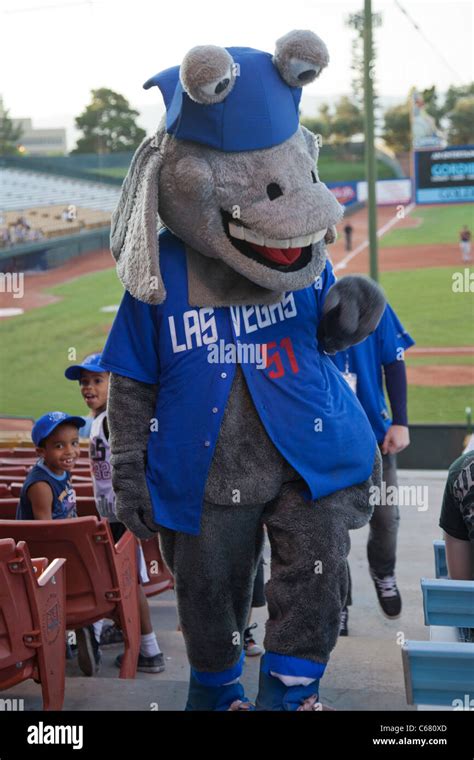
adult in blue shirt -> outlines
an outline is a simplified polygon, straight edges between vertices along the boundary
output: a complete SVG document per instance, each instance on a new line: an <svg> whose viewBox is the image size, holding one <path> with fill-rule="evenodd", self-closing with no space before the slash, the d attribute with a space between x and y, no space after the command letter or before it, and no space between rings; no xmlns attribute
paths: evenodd
<svg viewBox="0 0 474 760"><path fill-rule="evenodd" d="M368 417L380 448L383 461L383 479L386 485L386 494L393 494L393 489L398 487L396 465L396 455L409 445L409 435L407 415L407 384L404 351L414 344L414 340L404 329L393 309L388 304L375 331L362 342L331 357L357 396ZM401 596L397 586L395 574L396 552L399 516L398 500L391 498L384 501L382 492L382 503L375 507L371 520L367 549L370 573L374 583L380 605L385 615L390 618L399 617L401 610ZM342 613L340 635L348 635L348 607L351 603L350 587L347 603ZM392 416L388 412L384 391L383 376L391 408Z"/></svg>

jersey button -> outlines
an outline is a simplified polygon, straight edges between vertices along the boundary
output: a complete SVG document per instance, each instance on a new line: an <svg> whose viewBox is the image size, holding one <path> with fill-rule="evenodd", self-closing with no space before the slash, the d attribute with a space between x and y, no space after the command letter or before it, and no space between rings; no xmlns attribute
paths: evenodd
<svg viewBox="0 0 474 760"><path fill-rule="evenodd" d="M218 411L218 408L217 407L213 407L212 410L212 411L215 415Z"/></svg>
<svg viewBox="0 0 474 760"><path fill-rule="evenodd" d="M212 443L208 440L207 439L204 443L205 448L206 447L209 447L211 444Z"/></svg>
<svg viewBox="0 0 474 760"><path fill-rule="evenodd" d="M227 374L226 372L222 372L221 374L221 378L223 379L227 378Z"/></svg>

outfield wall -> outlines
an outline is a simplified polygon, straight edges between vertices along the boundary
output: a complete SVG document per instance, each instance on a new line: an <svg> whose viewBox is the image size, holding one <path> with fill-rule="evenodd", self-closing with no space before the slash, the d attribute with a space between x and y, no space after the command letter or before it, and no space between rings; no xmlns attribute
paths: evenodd
<svg viewBox="0 0 474 760"><path fill-rule="evenodd" d="M93 250L108 249L110 244L110 226L67 236L57 237L32 243L14 246L0 251L0 271L5 272L22 272L34 270L40 271L49 269L59 266L72 258Z"/></svg>

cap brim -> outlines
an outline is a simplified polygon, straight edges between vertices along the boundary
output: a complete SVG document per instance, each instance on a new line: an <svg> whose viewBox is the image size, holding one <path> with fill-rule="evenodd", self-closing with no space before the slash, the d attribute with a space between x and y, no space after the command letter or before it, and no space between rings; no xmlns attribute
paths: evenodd
<svg viewBox="0 0 474 760"><path fill-rule="evenodd" d="M36 441L37 436L35 434L35 439L33 441L37 447L42 440L47 437L59 426L65 423L69 422L75 425L80 428L86 425L86 421L83 417L77 416L67 416L66 418L59 420L54 424L46 431Z"/></svg>
<svg viewBox="0 0 474 760"><path fill-rule="evenodd" d="M79 380L81 376L81 371L86 371L100 373L104 373L108 371L105 368L99 365L94 364L94 365L85 364L83 365L73 365L67 368L64 373L66 378L72 380Z"/></svg>

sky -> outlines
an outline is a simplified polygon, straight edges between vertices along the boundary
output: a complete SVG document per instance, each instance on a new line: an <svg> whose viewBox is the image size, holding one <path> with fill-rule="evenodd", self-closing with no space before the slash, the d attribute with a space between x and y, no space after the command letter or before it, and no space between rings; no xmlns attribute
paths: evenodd
<svg viewBox="0 0 474 760"><path fill-rule="evenodd" d="M327 44L331 59L328 67L315 82L305 88L308 103L351 93L351 41L354 33L344 23L348 14L363 8L362 0L332 0L328 2L313 0L183 0L167 3L157 0L0 0L0 26L2 30L0 50L0 92L12 118L32 117L35 127L67 126L70 143L74 118L89 104L91 88L108 87L122 93L141 114L141 123L149 132L158 123L162 108L158 89L143 91L142 83L158 71L179 63L190 48L198 44L237 45L256 47L271 52L277 39L291 29L308 28L317 33ZM377 47L376 86L380 95L389 100L402 100L412 85L422 88L435 84L441 92L451 84L462 84L474 79L473 48L474 2L467 0L399 0L402 5L422 30L423 37L415 30L393 0L373 0L373 10L382 12L383 24L375 33Z"/></svg>

